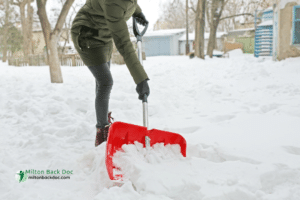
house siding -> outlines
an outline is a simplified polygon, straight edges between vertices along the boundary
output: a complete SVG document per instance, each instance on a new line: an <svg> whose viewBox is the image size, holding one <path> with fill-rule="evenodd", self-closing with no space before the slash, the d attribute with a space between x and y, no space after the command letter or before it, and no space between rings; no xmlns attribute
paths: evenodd
<svg viewBox="0 0 300 200"><path fill-rule="evenodd" d="M297 5L299 5L295 2L291 2L287 4L286 4L285 8L281 9L279 8L277 9L278 15L278 33L277 37L278 37L276 46L276 51L275 55L277 60L282 60L291 57L299 57L300 55L300 49L293 45L292 44L292 38L293 32L292 34L293 18L293 7Z"/></svg>

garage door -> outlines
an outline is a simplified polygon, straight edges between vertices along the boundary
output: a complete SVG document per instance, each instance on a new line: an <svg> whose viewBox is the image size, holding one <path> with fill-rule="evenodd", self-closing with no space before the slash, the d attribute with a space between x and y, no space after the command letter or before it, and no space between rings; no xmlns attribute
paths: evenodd
<svg viewBox="0 0 300 200"><path fill-rule="evenodd" d="M146 56L154 56L167 55L171 55L170 46L170 37L146 37L148 38L144 38L143 40L145 44L145 50Z"/></svg>

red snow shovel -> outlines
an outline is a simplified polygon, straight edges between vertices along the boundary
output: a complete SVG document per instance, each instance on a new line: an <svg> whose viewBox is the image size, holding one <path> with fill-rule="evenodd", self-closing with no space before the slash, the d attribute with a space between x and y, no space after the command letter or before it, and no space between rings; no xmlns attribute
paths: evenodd
<svg viewBox="0 0 300 200"><path fill-rule="evenodd" d="M143 99L143 125L145 126L140 126L127 123L119 122L115 122L110 126L106 149L106 166L110 179L119 182L123 182L123 175L119 167L114 164L113 159L114 154L118 151L122 151L122 145L127 144L134 144L134 142L142 143L144 147L148 148L153 145L157 143L164 143L164 145L171 144L179 144L181 148L181 153L185 158L186 154L186 140L180 135L175 133L154 129L148 130L148 114L147 95L145 95ZM140 33L137 26L135 19L133 17L133 25L134 33L137 39L138 52L138 56L142 65L142 47L141 45L142 37L145 33L147 29L148 25L145 26L144 30Z"/></svg>

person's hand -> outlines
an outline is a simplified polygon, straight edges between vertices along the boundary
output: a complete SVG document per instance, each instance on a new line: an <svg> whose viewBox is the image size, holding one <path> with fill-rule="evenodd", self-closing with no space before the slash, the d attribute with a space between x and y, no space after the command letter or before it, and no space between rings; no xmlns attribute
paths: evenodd
<svg viewBox="0 0 300 200"><path fill-rule="evenodd" d="M142 12L138 14L134 14L133 16L139 24L143 25L144 26L145 26L149 23L146 19L143 13Z"/></svg>
<svg viewBox="0 0 300 200"><path fill-rule="evenodd" d="M144 95L146 94L148 97L150 94L150 90L149 86L147 82L150 79L145 79L145 80L138 84L137 85L136 90L139 96L138 98L141 100L143 100Z"/></svg>

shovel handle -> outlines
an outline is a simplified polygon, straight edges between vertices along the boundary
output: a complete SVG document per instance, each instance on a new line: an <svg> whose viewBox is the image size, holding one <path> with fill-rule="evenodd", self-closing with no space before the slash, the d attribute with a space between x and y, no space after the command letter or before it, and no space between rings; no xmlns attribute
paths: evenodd
<svg viewBox="0 0 300 200"><path fill-rule="evenodd" d="M134 34L137 39L137 41L141 41L142 39L142 37L145 33L148 27L148 24L146 24L146 25L142 31L142 32L139 31L136 20L134 17L132 17L133 21L133 30Z"/></svg>
<svg viewBox="0 0 300 200"><path fill-rule="evenodd" d="M142 43L142 37L145 33L148 27L148 24L146 24L146 25L142 31L142 32L139 31L136 20L133 16L133 30L134 34L137 39L138 57L141 64L143 65L142 52L142 46L141 41ZM142 101L143 107L143 125L148 128L148 108L147 97L149 97L145 94Z"/></svg>
<svg viewBox="0 0 300 200"><path fill-rule="evenodd" d="M143 126L147 127L148 129L148 105L147 100L147 96L145 93L143 100Z"/></svg>

